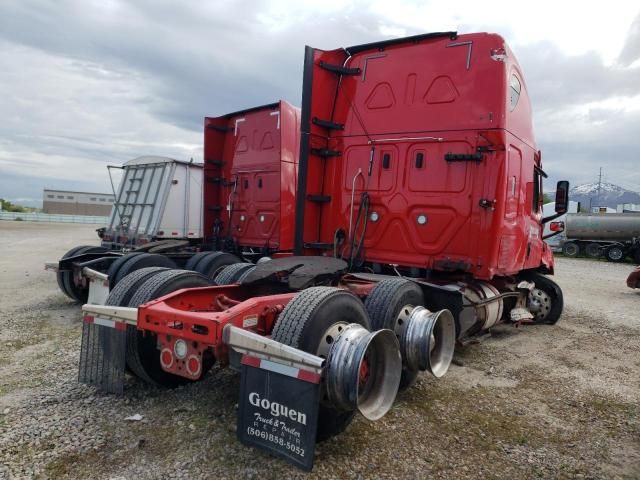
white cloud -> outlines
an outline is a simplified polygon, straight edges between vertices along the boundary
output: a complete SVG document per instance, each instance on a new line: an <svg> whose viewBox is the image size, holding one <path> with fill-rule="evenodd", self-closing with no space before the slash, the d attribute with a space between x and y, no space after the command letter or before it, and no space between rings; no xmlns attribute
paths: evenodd
<svg viewBox="0 0 640 480"><path fill-rule="evenodd" d="M640 190L640 176L628 170L639 148L640 70L637 65L640 48L640 8L632 2L619 2L615 8L581 2L453 1L444 6L441 2L362 0L346 3L338 0L276 1L259 0L248 4L236 0L174 2L105 0L44 2L17 0L0 4L0 99L3 115L0 130L0 196L38 198L42 186L109 190L105 164L118 164L141 154L156 154L201 160L202 117L283 99L299 105L303 49L306 43L326 50L385 38L459 28L460 32L493 31L504 35L521 61L533 101L536 128L548 171L556 178L564 176L587 181L603 162L611 181L632 182Z"/></svg>

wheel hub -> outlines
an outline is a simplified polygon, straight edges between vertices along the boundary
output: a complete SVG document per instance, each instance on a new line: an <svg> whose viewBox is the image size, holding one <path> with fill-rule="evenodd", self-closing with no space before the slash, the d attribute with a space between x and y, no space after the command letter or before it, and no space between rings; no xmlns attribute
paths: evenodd
<svg viewBox="0 0 640 480"><path fill-rule="evenodd" d="M548 315L551 309L552 305L551 297L544 291L538 288L534 288L531 292L529 296L529 304L528 306L530 311L534 316L537 321L543 321Z"/></svg>
<svg viewBox="0 0 640 480"><path fill-rule="evenodd" d="M324 333L316 351L316 355L323 358L327 359L330 350L333 343L336 339L342 332L345 327L349 325L348 323L344 322L336 322L327 329Z"/></svg>
<svg viewBox="0 0 640 480"><path fill-rule="evenodd" d="M359 375L359 387L364 387L369 379L370 375L369 360L367 356L366 355L360 366Z"/></svg>
<svg viewBox="0 0 640 480"><path fill-rule="evenodd" d="M622 250L618 248L613 248L610 250L609 257L615 260L619 260L622 258L623 254Z"/></svg>

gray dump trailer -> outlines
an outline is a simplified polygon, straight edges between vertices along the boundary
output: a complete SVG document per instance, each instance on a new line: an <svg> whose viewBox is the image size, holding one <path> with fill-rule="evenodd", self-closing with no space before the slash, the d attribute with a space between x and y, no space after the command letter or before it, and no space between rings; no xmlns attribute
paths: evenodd
<svg viewBox="0 0 640 480"><path fill-rule="evenodd" d="M610 214L568 214L565 220L564 231L566 238L562 246L564 255L571 257L575 257L581 254L595 258L604 256L610 261L618 262L629 258L633 259L636 263L640 263L640 213L612 213Z"/></svg>
<svg viewBox="0 0 640 480"><path fill-rule="evenodd" d="M165 157L153 156L142 156L127 162L121 167L109 167L123 169L123 174L108 224L102 235L103 245L109 249L133 247L152 241L165 240L187 240L192 243L199 243L202 238L202 192L203 164L181 161Z"/></svg>

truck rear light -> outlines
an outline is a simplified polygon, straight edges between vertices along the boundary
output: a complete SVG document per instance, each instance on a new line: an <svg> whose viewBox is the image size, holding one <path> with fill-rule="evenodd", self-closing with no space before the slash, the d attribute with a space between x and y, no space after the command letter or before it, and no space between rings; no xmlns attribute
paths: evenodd
<svg viewBox="0 0 640 480"><path fill-rule="evenodd" d="M550 229L552 232L563 231L564 229L564 222L551 222L550 225Z"/></svg>
<svg viewBox="0 0 640 480"><path fill-rule="evenodd" d="M173 365L174 359L173 354L169 348L164 348L161 352L160 358L163 368L168 369L172 367Z"/></svg>
<svg viewBox="0 0 640 480"><path fill-rule="evenodd" d="M200 373L201 367L201 363L199 357L195 355L191 355L188 359L186 363L186 369L189 374L194 377L198 377Z"/></svg>

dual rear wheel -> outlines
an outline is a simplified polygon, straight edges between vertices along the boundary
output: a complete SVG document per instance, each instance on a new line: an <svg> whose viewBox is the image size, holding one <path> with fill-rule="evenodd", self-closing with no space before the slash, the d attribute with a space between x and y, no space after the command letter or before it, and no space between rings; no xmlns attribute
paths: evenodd
<svg viewBox="0 0 640 480"><path fill-rule="evenodd" d="M272 339L290 346L331 360L331 353L327 358L341 325L356 323L371 331L386 329L394 331L403 308L409 305L420 306L424 304L424 297L421 287L409 280L399 278L380 281L372 290L364 303L357 297L346 290L330 287L313 287L305 289L289 302L275 323L272 333ZM317 440L323 440L341 433L352 421L356 411L345 411L337 408L328 402L328 397L323 397L319 410L317 433ZM365 369L360 371L357 394L358 398L375 388L376 382L381 382L382 378L377 378L369 371L373 357L364 363ZM407 368L403 363L399 388L398 383L394 383L392 394L395 398L396 389L406 389L414 383L418 375L418 370ZM323 392L327 393L327 378L323 377ZM327 368L330 372L332 367L330 363ZM401 360L398 355L398 368Z"/></svg>
<svg viewBox="0 0 640 480"><path fill-rule="evenodd" d="M288 303L276 322L272 334L273 339L282 343L315 355L319 355L327 349L331 341L326 334L334 324L342 322L346 324L357 323L369 330L371 329L365 308L361 301L354 295L344 290L330 287L312 287L304 290ZM317 438L320 442L344 431L353 419L355 411L342 411L326 404L326 400L321 402L318 415Z"/></svg>
<svg viewBox="0 0 640 480"><path fill-rule="evenodd" d="M105 304L121 306L137 307L154 299L184 288L196 288L210 285L209 280L204 276L196 272L158 267L145 267L125 276L110 293ZM126 332L127 339L126 358L127 369L149 384L171 388L193 382L189 379L168 373L162 369L159 352L157 348L157 336L148 332L144 333L133 326L128 326ZM202 358L202 370L199 380L214 365L214 357L208 350Z"/></svg>
<svg viewBox="0 0 640 480"><path fill-rule="evenodd" d="M238 257L230 253L217 251L218 252L203 252L197 253L190 258L185 265L185 269L197 272L203 275L213 282L220 273L227 267L231 265L242 263Z"/></svg>

